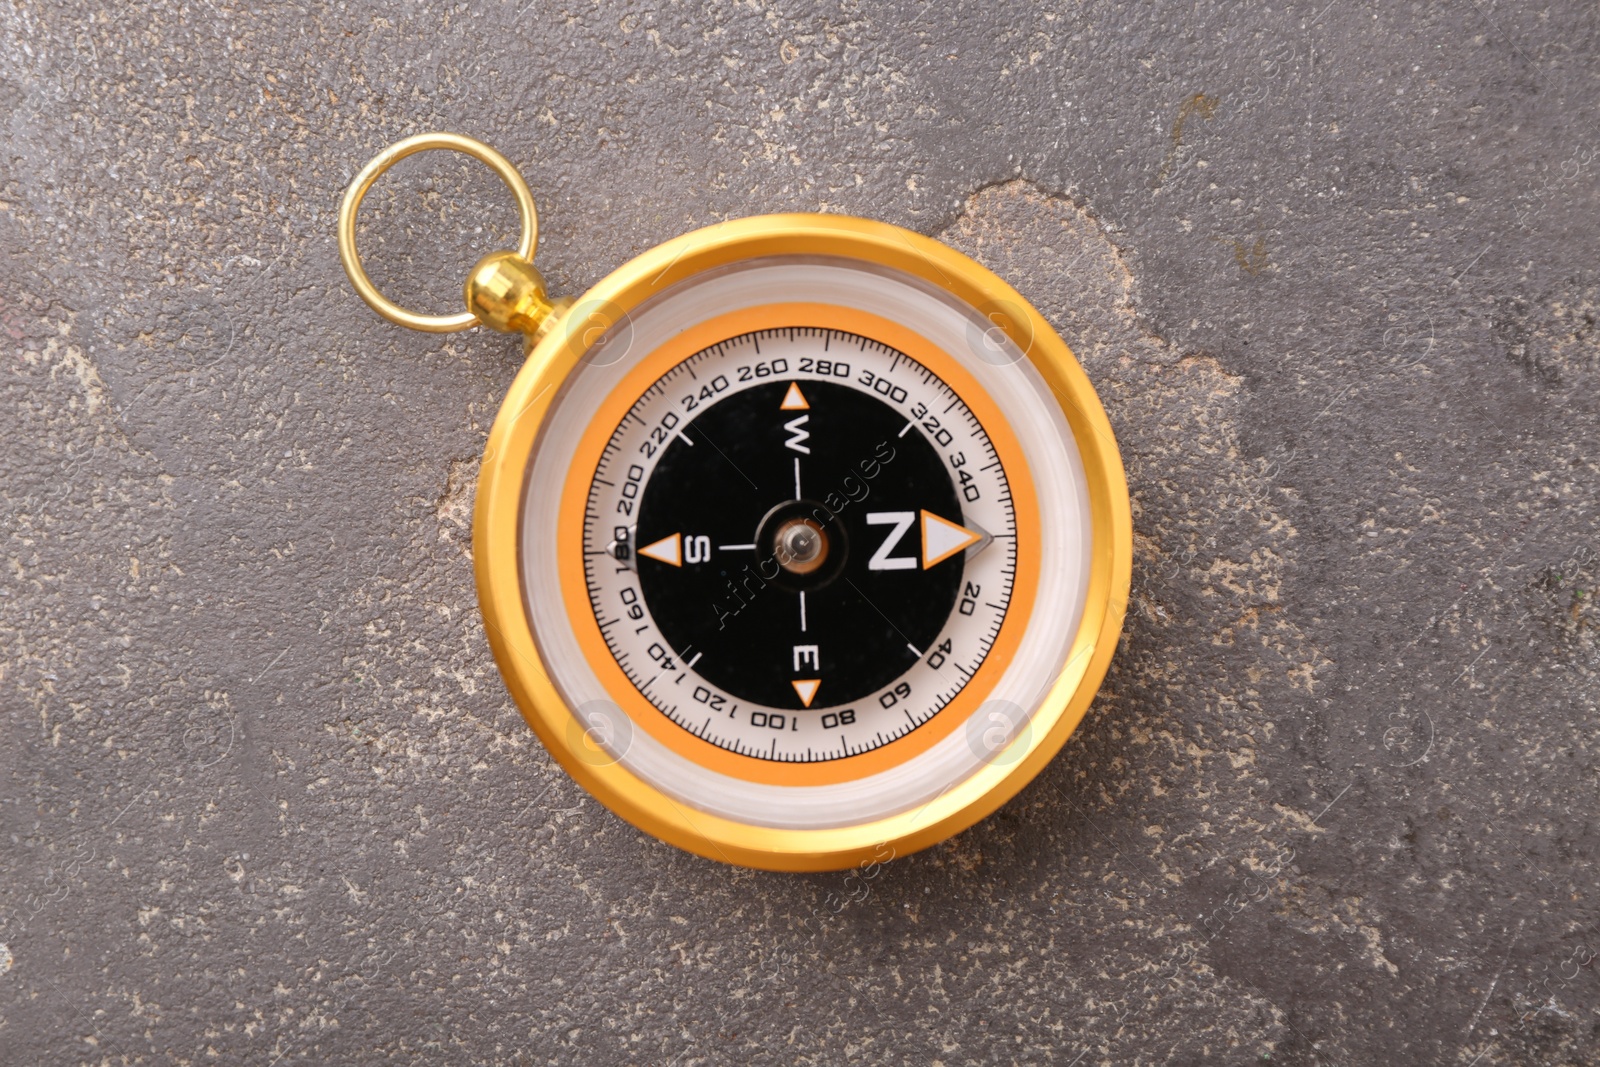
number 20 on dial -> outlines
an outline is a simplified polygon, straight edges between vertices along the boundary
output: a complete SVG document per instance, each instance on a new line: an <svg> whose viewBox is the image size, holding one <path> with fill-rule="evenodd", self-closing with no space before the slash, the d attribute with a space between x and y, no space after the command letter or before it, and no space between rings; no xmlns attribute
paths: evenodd
<svg viewBox="0 0 1600 1067"><path fill-rule="evenodd" d="M663 840L712 859L768 869L823 870L906 854L966 828L1012 797L1061 747L1086 711L1118 641L1129 587L1131 536L1127 488L1110 426L1092 387L1065 345L1026 300L989 271L941 243L880 222L832 215L761 215L685 234L620 267L578 300L550 300L532 264L538 221L525 185L502 156L468 138L433 133L392 145L355 179L340 216L341 254L359 293L392 321L432 331L482 324L526 334L526 359L490 432L473 521L475 568L487 635L508 687L531 726L569 773L618 815ZM429 318L395 306L371 287L355 249L355 216L364 192L395 160L429 148L454 148L489 163L517 194L525 225L521 247L486 258L467 281L467 313Z"/></svg>

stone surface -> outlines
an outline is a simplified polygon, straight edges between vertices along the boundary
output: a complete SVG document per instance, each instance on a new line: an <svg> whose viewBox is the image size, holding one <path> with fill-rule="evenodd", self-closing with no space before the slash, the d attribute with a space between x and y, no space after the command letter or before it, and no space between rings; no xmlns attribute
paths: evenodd
<svg viewBox="0 0 1600 1067"><path fill-rule="evenodd" d="M172 5L15 4L0 13L0 961L0 1063L475 1062L582 1064L1590 1064L1600 1062L1597 893L1600 505L1600 11L1591 5L1078 4L1054 8L842 3L798 13L773 5L263 6L203 0ZM1130 621L1103 695L1058 760L1002 812L947 844L866 872L794 877L716 867L643 837L588 798L551 763L509 702L486 647L471 585L469 517L478 453L516 363L514 341L483 334L418 336L376 320L348 290L332 237L341 188L370 154L400 136L437 128L483 136L521 166L544 210L539 264L557 293L575 293L655 242L719 219L788 208L865 214L940 236L1002 272L1056 323L1100 387L1129 465L1138 547ZM515 238L510 198L476 165L426 156L406 162L371 198L362 238L380 284L417 306L452 310L469 264Z"/></svg>

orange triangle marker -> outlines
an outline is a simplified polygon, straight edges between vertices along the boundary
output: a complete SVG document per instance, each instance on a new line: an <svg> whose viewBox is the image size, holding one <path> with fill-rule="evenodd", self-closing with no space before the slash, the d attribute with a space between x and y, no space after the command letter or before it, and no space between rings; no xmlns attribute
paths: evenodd
<svg viewBox="0 0 1600 1067"><path fill-rule="evenodd" d="M798 388L797 383L791 382L780 406L780 410L807 410L810 406Z"/></svg>
<svg viewBox="0 0 1600 1067"><path fill-rule="evenodd" d="M982 535L961 525L942 518L924 509L920 512L921 520L923 569L929 569L983 539Z"/></svg>
<svg viewBox="0 0 1600 1067"><path fill-rule="evenodd" d="M652 543L637 550L638 555L645 556L676 567L681 566L681 533L676 533Z"/></svg>
<svg viewBox="0 0 1600 1067"><path fill-rule="evenodd" d="M820 679L806 679L804 680L793 680L791 683L804 707L809 708L820 685Z"/></svg>

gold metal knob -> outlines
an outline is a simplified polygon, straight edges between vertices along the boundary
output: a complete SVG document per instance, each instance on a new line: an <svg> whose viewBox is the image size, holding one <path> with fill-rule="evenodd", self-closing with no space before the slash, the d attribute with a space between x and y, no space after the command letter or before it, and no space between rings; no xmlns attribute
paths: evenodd
<svg viewBox="0 0 1600 1067"><path fill-rule="evenodd" d="M504 251L487 255L473 268L465 284L464 293L467 307L480 323L496 331L523 333L536 340L543 336L572 302L570 298L549 299L543 276L532 264L514 252Z"/></svg>

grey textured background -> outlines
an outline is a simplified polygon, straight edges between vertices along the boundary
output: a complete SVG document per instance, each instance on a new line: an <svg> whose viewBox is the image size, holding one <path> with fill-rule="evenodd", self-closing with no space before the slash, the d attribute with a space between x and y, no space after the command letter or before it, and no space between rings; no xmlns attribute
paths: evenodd
<svg viewBox="0 0 1600 1067"><path fill-rule="evenodd" d="M796 14L777 5L268 6L200 0L170 4L11 3L0 14L0 965L0 1063L1119 1064L1600 1064L1597 753L1600 454L1600 9L1591 3L1090 3L1052 8L843 3ZM1105 690L1062 756L1004 811L945 845L864 873L793 877L717 867L645 838L590 800L551 763L510 704L487 651L471 585L469 519L475 465L518 349L498 335L414 335L377 320L347 289L332 240L338 197L356 167L394 138L436 128L485 137L521 166L545 211L540 263L558 292L575 293L653 243L723 218L790 208L862 213L942 237L1003 272L1056 323L1100 387L1128 461L1139 541L1131 617ZM512 238L511 199L476 165L425 156L407 163L370 199L363 239L380 282L418 305L451 309L467 265Z"/></svg>

